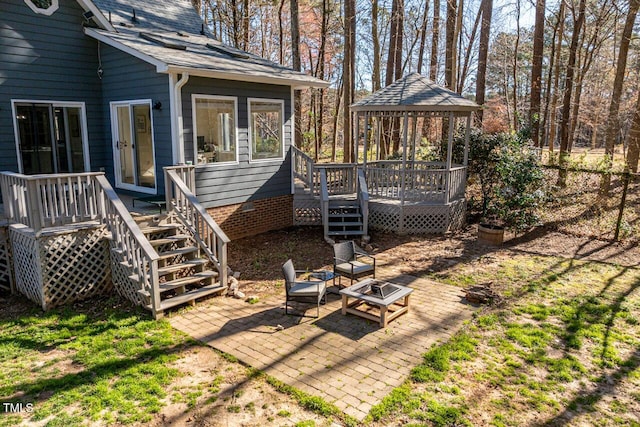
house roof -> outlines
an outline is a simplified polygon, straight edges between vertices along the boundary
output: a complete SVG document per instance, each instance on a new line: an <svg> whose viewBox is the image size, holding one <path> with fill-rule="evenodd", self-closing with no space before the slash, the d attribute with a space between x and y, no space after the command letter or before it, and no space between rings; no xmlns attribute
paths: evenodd
<svg viewBox="0 0 640 427"><path fill-rule="evenodd" d="M203 22L188 0L176 0L161 2L154 0L92 0L94 4L112 27L100 24L103 20L97 20L101 28L85 28L85 33L89 36L151 64L161 73L188 73L193 76L285 85L296 88L309 87L327 87L329 83L296 71L260 57L226 45L208 36L200 34ZM135 8L135 20L131 19Z"/></svg>
<svg viewBox="0 0 640 427"><path fill-rule="evenodd" d="M412 73L396 81L390 85L351 105L351 111L406 111L451 112L472 112L478 110L481 106L442 86L436 84L427 78L417 73Z"/></svg>

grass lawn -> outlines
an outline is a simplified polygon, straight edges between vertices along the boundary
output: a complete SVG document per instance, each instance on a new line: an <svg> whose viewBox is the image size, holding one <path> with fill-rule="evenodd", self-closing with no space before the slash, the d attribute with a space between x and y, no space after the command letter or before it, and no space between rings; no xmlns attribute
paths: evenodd
<svg viewBox="0 0 640 427"><path fill-rule="evenodd" d="M423 268L419 274L442 282L465 286L490 282L502 299L480 309L474 319L448 342L425 350L423 363L415 367L407 381L375 406L363 424L373 425L502 426L545 425L609 425L640 426L640 269L605 262L526 254L506 248L490 256L473 257L434 271ZM23 311L0 311L0 402L33 403L32 410L13 414L0 412L0 426L26 425L65 425L162 424L167 418L177 425L277 425L320 426L354 421L341 416L325 403L263 376L190 340L170 327L166 320L154 321L146 313L114 299L86 303L45 313L34 307ZM432 243L426 238L412 243L428 247Z"/></svg>
<svg viewBox="0 0 640 427"><path fill-rule="evenodd" d="M521 426L526 425L611 425L640 426L640 269L597 262L569 260L556 257L517 255L504 260L481 271L475 266L459 264L445 273L432 274L433 278L446 282L476 284L490 282L504 297L503 301L481 310L470 324L449 342L425 352L423 363L412 371L411 378L371 411L370 417L384 425L400 418L405 424L446 426L451 425Z"/></svg>

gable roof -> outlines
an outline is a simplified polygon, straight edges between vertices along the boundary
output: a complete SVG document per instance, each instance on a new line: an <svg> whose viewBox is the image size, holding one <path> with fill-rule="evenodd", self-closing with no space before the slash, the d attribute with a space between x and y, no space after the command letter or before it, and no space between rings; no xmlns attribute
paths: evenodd
<svg viewBox="0 0 640 427"><path fill-rule="evenodd" d="M200 33L203 27L201 18L188 0L173 0L167 1L145 0L77 0L84 3L91 3L98 9L101 16L96 21L101 28L85 27L85 34L93 38L153 65L159 73L188 73L193 76L284 85L296 88L311 87L327 87L329 83L311 76L293 70L260 57L226 45L208 36L206 30L204 36ZM111 29L104 24L104 16ZM135 20L131 18L135 9Z"/></svg>
<svg viewBox="0 0 640 427"><path fill-rule="evenodd" d="M396 81L390 85L351 105L352 111L420 111L443 112L471 112L480 109L479 105L444 87L436 84L427 78L417 73L412 73Z"/></svg>

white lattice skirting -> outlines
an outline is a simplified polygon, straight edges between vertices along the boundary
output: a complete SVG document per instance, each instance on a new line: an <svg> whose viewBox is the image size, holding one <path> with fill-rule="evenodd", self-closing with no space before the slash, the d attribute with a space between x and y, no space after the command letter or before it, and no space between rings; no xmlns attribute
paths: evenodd
<svg viewBox="0 0 640 427"><path fill-rule="evenodd" d="M434 233L443 233L460 229L465 225L466 200L462 199L446 205L407 204L403 206L394 203L369 201L369 227L375 230L405 234Z"/></svg>
<svg viewBox="0 0 640 427"><path fill-rule="evenodd" d="M58 306L107 292L111 289L111 275L109 251L104 225L87 224L57 229L49 229L38 235L25 225L15 224L10 226L10 239L14 262L16 290L46 310Z"/></svg>
<svg viewBox="0 0 640 427"><path fill-rule="evenodd" d="M309 197L299 198L301 197L294 197L294 225L322 225L322 219L320 201Z"/></svg>
<svg viewBox="0 0 640 427"><path fill-rule="evenodd" d="M13 292L13 271L11 261L11 254L8 237L8 226L0 226L0 292Z"/></svg>

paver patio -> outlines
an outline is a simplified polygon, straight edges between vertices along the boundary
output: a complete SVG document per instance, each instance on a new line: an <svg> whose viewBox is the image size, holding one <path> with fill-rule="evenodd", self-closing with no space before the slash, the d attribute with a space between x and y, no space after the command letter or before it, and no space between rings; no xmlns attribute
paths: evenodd
<svg viewBox="0 0 640 427"><path fill-rule="evenodd" d="M378 323L350 315L341 315L341 301L338 295L328 294L328 303L321 307L319 319L284 315L284 294L271 296L254 305L231 297L217 297L169 320L174 327L219 350L234 356L243 362L289 385L324 399L361 421L373 406L407 378L412 368L421 363L421 356L433 343L446 340L458 330L464 321L470 319L475 308L464 300L464 293L460 288L410 276L380 271L377 277L412 287L411 307L408 313L390 322L387 328L380 328ZM315 315L316 306L302 305L310 315Z"/></svg>

